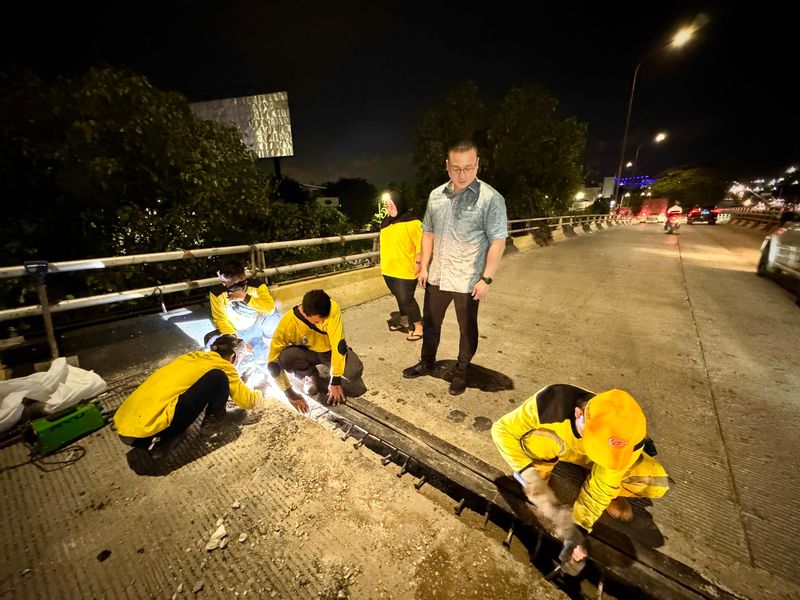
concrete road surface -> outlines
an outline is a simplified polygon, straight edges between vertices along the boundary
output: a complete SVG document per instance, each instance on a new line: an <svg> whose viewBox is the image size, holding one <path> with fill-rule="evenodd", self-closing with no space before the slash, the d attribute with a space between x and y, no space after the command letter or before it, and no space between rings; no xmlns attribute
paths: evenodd
<svg viewBox="0 0 800 600"><path fill-rule="evenodd" d="M417 361L421 344L389 330L386 321L396 306L391 295L343 311L347 338L364 361L367 399L505 470L488 432L491 422L549 383L569 382L597 391L621 386L643 405L661 459L673 479L672 490L651 506L637 503L635 522L624 531L686 563L727 588L751 598L800 598L795 538L800 525L795 489L800 422L800 311L787 291L754 275L761 234L729 225L682 227L678 236L665 235L657 224L614 228L506 258L479 313L481 340L465 395L449 397L446 381L437 378L403 379L399 371ZM81 442L87 454L46 472L29 465L11 468L25 459L20 444L0 453L0 491L5 499L4 535L0 536L0 598L28 598L50 596L112 598L189 596L196 585L208 598L241 595L338 598L559 597L532 570L499 549L499 544L458 520L434 498L416 493L366 452L341 443L329 429L273 405L222 441L188 440L168 465L157 468L128 461L109 427ZM81 352L81 364L110 379L117 404L147 372L196 343L172 325L158 326L152 317L96 333L96 345ZM445 322L439 360L456 357L457 326L452 311ZM229 529L229 547L209 552L204 548L220 517ZM194 317L190 314L181 325L186 332Z"/></svg>

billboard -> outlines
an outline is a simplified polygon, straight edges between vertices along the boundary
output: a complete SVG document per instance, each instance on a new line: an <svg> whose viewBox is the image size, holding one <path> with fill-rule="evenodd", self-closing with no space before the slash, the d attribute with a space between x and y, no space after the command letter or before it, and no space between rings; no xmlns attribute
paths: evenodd
<svg viewBox="0 0 800 600"><path fill-rule="evenodd" d="M293 145L287 92L277 92L275 93L191 103L191 109L197 115L206 119L233 125L241 131L243 141L247 147L254 151L259 158L293 156Z"/></svg>

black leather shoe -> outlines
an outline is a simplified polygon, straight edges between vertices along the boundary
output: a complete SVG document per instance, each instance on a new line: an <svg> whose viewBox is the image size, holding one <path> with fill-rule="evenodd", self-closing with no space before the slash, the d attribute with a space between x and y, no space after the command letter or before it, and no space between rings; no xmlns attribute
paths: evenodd
<svg viewBox="0 0 800 600"><path fill-rule="evenodd" d="M434 369L433 365L428 365L422 361L414 365L403 370L403 377L408 379L415 378L426 375L430 375L433 373Z"/></svg>
<svg viewBox="0 0 800 600"><path fill-rule="evenodd" d="M449 393L454 396L462 394L466 388L466 377L463 375L455 374L450 384L449 389Z"/></svg>
<svg viewBox="0 0 800 600"><path fill-rule="evenodd" d="M172 449L176 446L180 439L180 436L175 436L166 440L160 441L149 451L150 457L154 460L162 460L171 453Z"/></svg>

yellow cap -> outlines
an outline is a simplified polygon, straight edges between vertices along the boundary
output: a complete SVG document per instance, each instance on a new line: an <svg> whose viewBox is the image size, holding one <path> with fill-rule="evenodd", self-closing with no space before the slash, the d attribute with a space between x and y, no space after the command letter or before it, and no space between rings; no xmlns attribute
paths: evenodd
<svg viewBox="0 0 800 600"><path fill-rule="evenodd" d="M614 470L619 470L627 466L631 459L635 447L646 437L646 418L641 408L632 396L623 390L613 389L597 395L590 399L585 408L585 425L582 437L586 453L592 461L604 467Z"/></svg>

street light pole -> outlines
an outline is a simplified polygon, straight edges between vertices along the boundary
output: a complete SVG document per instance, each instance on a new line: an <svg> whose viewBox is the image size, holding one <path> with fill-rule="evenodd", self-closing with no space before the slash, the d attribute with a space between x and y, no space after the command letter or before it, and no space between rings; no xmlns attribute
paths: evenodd
<svg viewBox="0 0 800 600"><path fill-rule="evenodd" d="M620 183L626 148L633 102L638 74L644 62L655 53L670 47L681 47L690 39L693 32L693 28L683 28L678 32L668 44L652 49L641 58L637 64L635 69L628 103L626 119L618 168L615 181L615 205L618 205L620 187Z"/></svg>
<svg viewBox="0 0 800 600"><path fill-rule="evenodd" d="M639 153L642 147L646 145L649 142L644 142L638 146L635 155L632 165L632 173L631 178L635 178L638 165L638 159ZM660 143L666 139L666 133L660 132L654 137L652 141L656 144Z"/></svg>

